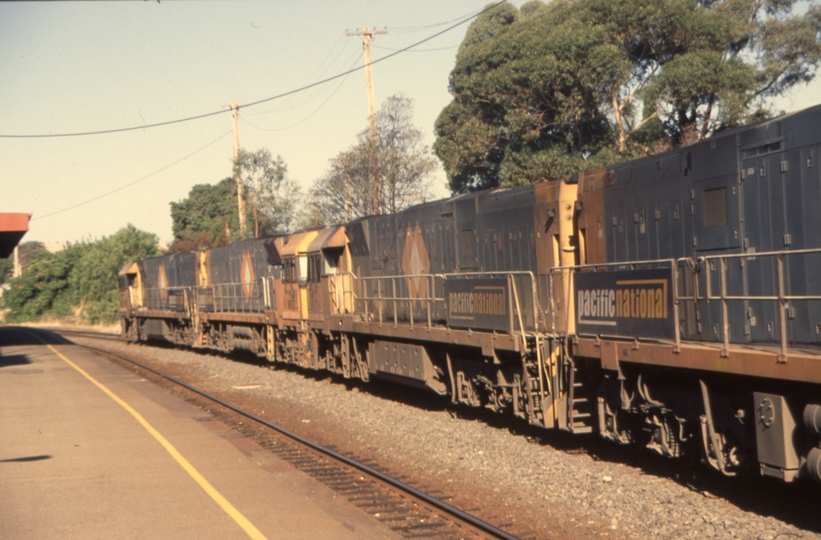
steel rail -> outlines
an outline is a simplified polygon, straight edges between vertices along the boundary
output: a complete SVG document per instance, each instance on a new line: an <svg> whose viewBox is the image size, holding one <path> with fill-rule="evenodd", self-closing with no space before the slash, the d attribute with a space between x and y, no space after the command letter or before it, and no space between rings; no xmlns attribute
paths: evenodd
<svg viewBox="0 0 821 540"><path fill-rule="evenodd" d="M118 341L126 341L121 334L115 334L111 333L88 330L65 329L61 328L44 327L40 328L33 327L28 330L40 330L54 333L55 334L63 334L74 335L80 337L86 337L92 339L100 339Z"/></svg>
<svg viewBox="0 0 821 540"><path fill-rule="evenodd" d="M305 446L376 478L385 483L418 499L435 508L471 525L480 531L496 538L508 540L516 540L518 538L476 517L435 498L417 489L374 469L306 439L288 430L254 414L229 403L221 399L140 362L115 352L87 345L76 344L82 347L118 358L142 368L239 414L278 432Z"/></svg>

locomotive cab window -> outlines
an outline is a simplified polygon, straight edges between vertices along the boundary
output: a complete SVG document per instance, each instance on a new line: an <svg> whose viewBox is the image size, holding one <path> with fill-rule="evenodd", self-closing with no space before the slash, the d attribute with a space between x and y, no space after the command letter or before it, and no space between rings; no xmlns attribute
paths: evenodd
<svg viewBox="0 0 821 540"><path fill-rule="evenodd" d="M324 275L333 275L338 273L339 269L339 262L344 252L343 248L329 248L323 249L324 269Z"/></svg>
<svg viewBox="0 0 821 540"><path fill-rule="evenodd" d="M283 259L282 270L282 281L286 283L292 283L293 281L292 277L293 273L293 263L292 259L288 258L289 259Z"/></svg>
<svg viewBox="0 0 821 540"><path fill-rule="evenodd" d="M317 253L309 255L308 280L310 282L319 282L322 274L322 258L321 254Z"/></svg>

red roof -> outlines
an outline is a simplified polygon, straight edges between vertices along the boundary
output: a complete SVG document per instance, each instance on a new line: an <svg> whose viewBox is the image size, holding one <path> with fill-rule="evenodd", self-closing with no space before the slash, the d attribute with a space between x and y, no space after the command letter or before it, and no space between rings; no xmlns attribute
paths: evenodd
<svg viewBox="0 0 821 540"><path fill-rule="evenodd" d="M25 213L0 213L0 258L7 258L12 254L14 249L27 231L31 214Z"/></svg>

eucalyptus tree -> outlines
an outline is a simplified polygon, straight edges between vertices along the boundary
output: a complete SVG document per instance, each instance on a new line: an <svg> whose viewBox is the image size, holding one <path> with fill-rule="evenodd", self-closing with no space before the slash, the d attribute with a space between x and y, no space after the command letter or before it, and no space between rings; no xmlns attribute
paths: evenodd
<svg viewBox="0 0 821 540"><path fill-rule="evenodd" d="M287 232L293 223L296 205L300 195L298 186L288 178L287 166L280 154L275 157L265 148L254 151L239 150L238 165L246 192L250 198L251 205L249 210L253 215L253 221L255 225L254 236L268 235Z"/></svg>
<svg viewBox="0 0 821 540"><path fill-rule="evenodd" d="M767 99L782 94L798 83L811 81L821 58L821 8L814 4L798 15L795 0L555 0L548 4L532 0L518 9L506 3L484 13L470 27L458 51L449 86L454 99L436 119L434 151L442 161L453 193L500 185L513 185L566 176L573 171L595 167L706 137L719 130L771 115Z"/></svg>

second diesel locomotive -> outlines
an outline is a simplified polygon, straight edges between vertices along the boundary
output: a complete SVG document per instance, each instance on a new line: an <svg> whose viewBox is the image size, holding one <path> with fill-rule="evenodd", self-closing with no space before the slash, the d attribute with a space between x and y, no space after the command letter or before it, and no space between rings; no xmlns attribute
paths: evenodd
<svg viewBox="0 0 821 540"><path fill-rule="evenodd" d="M366 217L338 227L241 242L203 252L179 253L128 264L120 273L122 330L131 340L158 338L196 347L248 350L268 359L363 379L386 379L449 396L452 401L515 415L541 427L601 435L618 443L642 445L669 457L696 456L728 477L750 469L788 482L805 476L821 482L821 166L820 106L719 134L689 147L532 186L477 192L417 206L396 214Z"/></svg>

